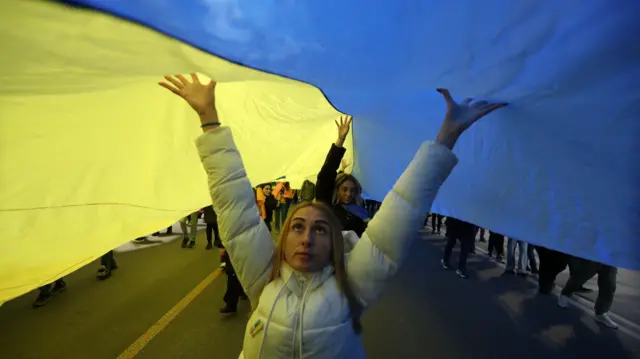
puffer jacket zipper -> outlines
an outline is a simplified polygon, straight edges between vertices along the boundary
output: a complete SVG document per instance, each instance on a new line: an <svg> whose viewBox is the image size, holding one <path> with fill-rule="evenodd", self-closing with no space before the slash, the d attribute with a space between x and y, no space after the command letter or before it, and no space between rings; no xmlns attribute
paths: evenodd
<svg viewBox="0 0 640 359"><path fill-rule="evenodd" d="M298 307L298 315L296 327L296 332L294 335L294 343L298 342L297 343L297 347L295 344L294 347L293 359L302 359L302 344L303 322L303 315L304 311L307 292L313 283L313 278L310 283L307 284L306 288L303 293L303 295Z"/></svg>

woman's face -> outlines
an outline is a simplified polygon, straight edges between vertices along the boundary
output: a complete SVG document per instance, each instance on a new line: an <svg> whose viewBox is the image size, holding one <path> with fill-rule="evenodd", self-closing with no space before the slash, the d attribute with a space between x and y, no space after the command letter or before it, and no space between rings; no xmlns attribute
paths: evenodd
<svg viewBox="0 0 640 359"><path fill-rule="evenodd" d="M352 180L347 180L340 184L338 188L338 198L341 204L351 204L355 200L357 189L355 184Z"/></svg>
<svg viewBox="0 0 640 359"><path fill-rule="evenodd" d="M287 263L294 269L303 272L313 272L322 270L330 261L331 249L332 248L331 229L329 222L320 210L312 207L305 207L296 211L290 223L290 227L285 240L284 256Z"/></svg>
<svg viewBox="0 0 640 359"><path fill-rule="evenodd" d="M270 185L267 185L262 188L264 189L262 189L265 196L270 196L272 192L272 189Z"/></svg>

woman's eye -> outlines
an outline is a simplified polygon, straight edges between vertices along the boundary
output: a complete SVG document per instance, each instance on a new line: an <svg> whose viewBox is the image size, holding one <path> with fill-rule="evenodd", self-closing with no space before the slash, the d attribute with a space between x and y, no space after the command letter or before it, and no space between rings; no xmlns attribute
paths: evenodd
<svg viewBox="0 0 640 359"><path fill-rule="evenodd" d="M303 230L303 226L300 224L294 224L292 228L293 228L295 232L296 231L298 232Z"/></svg>
<svg viewBox="0 0 640 359"><path fill-rule="evenodd" d="M327 231L325 228L321 227L317 227L316 229L316 233L320 234L324 234L328 232Z"/></svg>

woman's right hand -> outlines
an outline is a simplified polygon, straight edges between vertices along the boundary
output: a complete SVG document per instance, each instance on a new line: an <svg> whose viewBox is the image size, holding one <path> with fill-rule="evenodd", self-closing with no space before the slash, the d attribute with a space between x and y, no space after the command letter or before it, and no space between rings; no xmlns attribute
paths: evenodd
<svg viewBox="0 0 640 359"><path fill-rule="evenodd" d="M197 74L191 73L192 82L189 82L183 75L167 76L163 77L170 83L164 82L159 82L159 85L166 88L186 101L201 117L206 116L210 113L215 111L215 103L214 92L216 84L214 81L210 81L208 85L203 85L199 80Z"/></svg>

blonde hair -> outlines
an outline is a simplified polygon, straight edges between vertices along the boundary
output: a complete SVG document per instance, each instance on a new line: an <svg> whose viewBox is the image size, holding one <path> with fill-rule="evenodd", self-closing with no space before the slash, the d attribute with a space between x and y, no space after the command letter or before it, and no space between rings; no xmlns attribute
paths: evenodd
<svg viewBox="0 0 640 359"><path fill-rule="evenodd" d="M356 195L354 200L357 205L363 207L364 205L364 201L361 196L362 192L362 188L359 182L353 175L345 173L340 173L336 176L335 187L333 191L332 202L333 205L339 204L339 200L338 191L340 186L344 183L348 181L352 181L356 188Z"/></svg>
<svg viewBox="0 0 640 359"><path fill-rule="evenodd" d="M339 289L346 298L349 306L353 329L359 335L363 329L360 320L363 311L363 307L358 300L348 279L344 260L345 256L345 248L341 224L329 206L321 202L302 202L289 214L283 226L282 231L274 252L273 265L270 277L269 282L273 281L280 277L280 269L284 260L284 250L292 219L296 212L303 208L312 207L322 213L326 218L329 223L331 230L331 250L330 259L334 269L334 273Z"/></svg>

